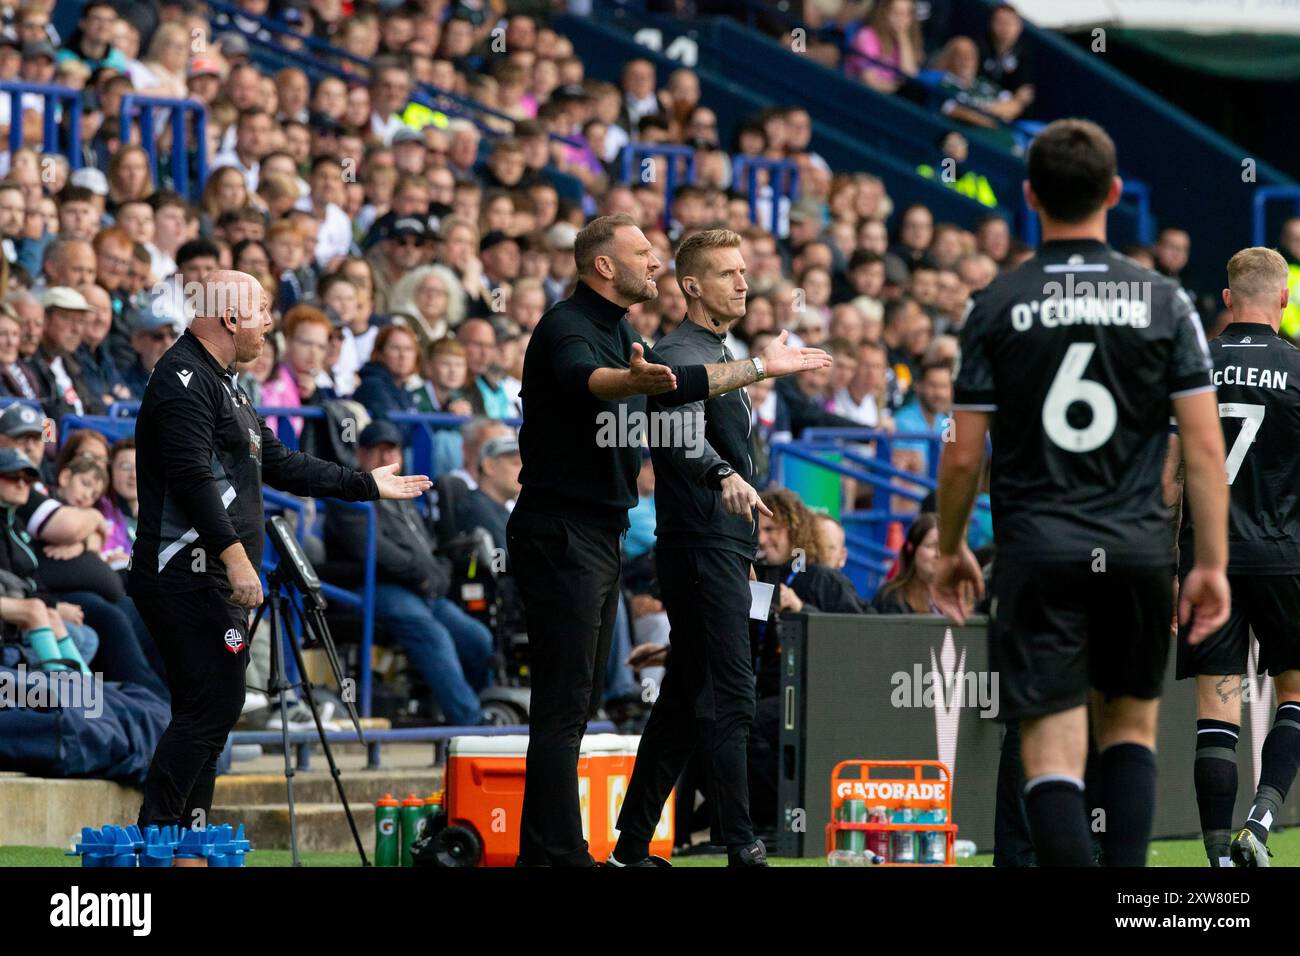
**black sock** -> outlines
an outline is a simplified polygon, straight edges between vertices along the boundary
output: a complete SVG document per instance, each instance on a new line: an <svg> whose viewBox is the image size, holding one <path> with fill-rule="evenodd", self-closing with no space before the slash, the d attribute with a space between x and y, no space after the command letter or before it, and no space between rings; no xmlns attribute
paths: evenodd
<svg viewBox="0 0 1300 956"><path fill-rule="evenodd" d="M1274 724L1266 737L1262 748L1259 786L1245 825L1262 841L1266 841L1272 824L1277 816L1294 780L1300 760L1300 703L1288 702L1278 706Z"/></svg>
<svg viewBox="0 0 1300 956"><path fill-rule="evenodd" d="M1194 780L1202 834L1207 856L1211 867L1232 866L1228 858L1232 831L1232 819L1238 784L1236 756L1236 745L1239 738L1239 725L1215 719L1199 719L1197 723Z"/></svg>
<svg viewBox="0 0 1300 956"><path fill-rule="evenodd" d="M1156 761L1154 752L1147 747L1134 743L1120 743L1105 749L1101 755L1103 826L1101 837L1105 865L1109 867L1141 867L1146 865L1146 855L1153 821L1156 784Z"/></svg>
<svg viewBox="0 0 1300 956"><path fill-rule="evenodd" d="M1025 805L1038 865L1083 867L1095 865L1086 813L1083 783L1076 778L1062 775L1045 775L1029 780L1025 787Z"/></svg>

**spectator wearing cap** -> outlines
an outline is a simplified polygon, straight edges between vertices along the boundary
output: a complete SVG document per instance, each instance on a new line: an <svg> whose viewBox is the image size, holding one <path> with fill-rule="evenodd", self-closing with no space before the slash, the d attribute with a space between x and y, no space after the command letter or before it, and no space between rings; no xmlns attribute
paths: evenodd
<svg viewBox="0 0 1300 956"><path fill-rule="evenodd" d="M223 68L221 63L216 57L209 55L197 55L191 59L188 67L186 85L188 97L195 99L209 106L216 100L221 88L223 76Z"/></svg>
<svg viewBox="0 0 1300 956"><path fill-rule="evenodd" d="M169 310L172 304L159 296L150 307L142 311L130 336L130 346L135 357L123 373L123 379L135 400L142 399L150 374L160 358L174 343L178 335L176 318Z"/></svg>
<svg viewBox="0 0 1300 956"><path fill-rule="evenodd" d="M395 302L393 295L396 285L408 273L427 261L428 243L428 230L424 220L413 216L393 220L384 230L377 244L367 257L371 264L374 280L374 306L376 313L389 314Z"/></svg>
<svg viewBox="0 0 1300 956"><path fill-rule="evenodd" d="M30 539L17 519L17 513L24 507L39 476L33 462L16 447L0 447L0 520L8 530L0 539L0 569L23 580L27 597L10 596L0 600L0 618L5 624L21 628L25 640L43 629L57 640L70 635L85 662L93 662L100 646L99 635L84 622L81 610L67 602L58 602L34 580L37 565Z"/></svg>
<svg viewBox="0 0 1300 956"><path fill-rule="evenodd" d="M43 398L40 381L29 364L20 357L19 349L23 333L23 326L13 306L7 302L0 305L0 395L37 400Z"/></svg>
<svg viewBox="0 0 1300 956"><path fill-rule="evenodd" d="M573 252L578 230L570 223L563 222L554 224L546 233L544 245L550 256L550 268L544 283L548 307L567 296L572 288L576 277L576 268Z"/></svg>
<svg viewBox="0 0 1300 956"><path fill-rule="evenodd" d="M78 58L94 72L104 68L119 71L126 71L127 58L110 44L118 17L116 10L108 0L92 0L82 8L77 28L66 46L59 54L59 58Z"/></svg>
<svg viewBox="0 0 1300 956"><path fill-rule="evenodd" d="M84 326L81 343L77 350L76 355L87 391L101 400L105 407L118 400L129 400L132 396L113 358L107 342L112 323L112 309L111 298L105 290L91 281L76 288L91 308Z"/></svg>
<svg viewBox="0 0 1300 956"><path fill-rule="evenodd" d="M46 482L53 478L46 473L51 469L46 454L46 449L53 446L53 442L46 442L46 420L43 414L29 403L19 402L10 405L0 413L0 449L16 449L25 455L38 469L36 490L44 494L46 490Z"/></svg>
<svg viewBox="0 0 1300 956"><path fill-rule="evenodd" d="M521 464L518 442L514 436L503 436L490 439L483 444L479 456L477 470L477 486L458 502L457 527L463 531L481 527L488 531L495 547L506 549L506 526L511 508L520 491L519 475Z"/></svg>
<svg viewBox="0 0 1300 956"><path fill-rule="evenodd" d="M426 171L428 153L423 132L404 125L393 133L391 145L395 165L399 173L419 175Z"/></svg>
<svg viewBox="0 0 1300 956"><path fill-rule="evenodd" d="M411 501L376 501L376 620L382 629L396 638L412 666L429 688L450 725L476 726L482 719L477 693L489 684L492 640L489 630L446 597L451 584L450 566L436 554L437 542ZM327 510L324 539L335 582L343 586L359 586L366 555L366 515L358 510L332 507ZM372 469L402 461L402 433L391 421L372 421L359 436L358 467Z"/></svg>
<svg viewBox="0 0 1300 956"><path fill-rule="evenodd" d="M57 421L65 414L102 414L105 408L102 398L91 391L86 382L76 355L81 343L85 326L93 310L82 294L68 287L55 287L46 291L42 299L45 315L44 335L33 360L33 365L46 397L45 408L48 415Z"/></svg>

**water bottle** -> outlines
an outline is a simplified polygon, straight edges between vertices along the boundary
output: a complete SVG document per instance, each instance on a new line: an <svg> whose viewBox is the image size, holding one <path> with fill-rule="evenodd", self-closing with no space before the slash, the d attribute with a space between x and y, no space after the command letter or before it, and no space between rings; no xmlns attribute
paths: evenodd
<svg viewBox="0 0 1300 956"><path fill-rule="evenodd" d="M379 867L395 867L399 865L401 856L399 848L399 821L401 804L391 794L386 793L375 803L375 865Z"/></svg>
<svg viewBox="0 0 1300 956"><path fill-rule="evenodd" d="M52 671L59 671L68 670L67 666L61 663L54 663L64 656L61 651L59 642L51 628L47 626L30 629L24 636L25 643L29 646L40 664Z"/></svg>
<svg viewBox="0 0 1300 956"><path fill-rule="evenodd" d="M897 831L892 834L892 862L902 864L917 863L916 844L917 832L910 831ZM916 822L914 810L910 807L901 807L894 810L891 817L891 822L911 824Z"/></svg>
<svg viewBox="0 0 1300 956"><path fill-rule="evenodd" d="M412 844L419 835L420 822L425 813L425 800L411 793L402 802L399 820L401 859L401 867L413 867L412 850Z"/></svg>
<svg viewBox="0 0 1300 956"><path fill-rule="evenodd" d="M865 862L864 853L866 832L859 830L841 830L836 832L836 847L828 856L828 866L862 866ZM838 816L842 822L865 823L868 816L865 802L861 800L847 800L840 807Z"/></svg>
<svg viewBox="0 0 1300 956"><path fill-rule="evenodd" d="M945 864L947 855L946 833L937 831L920 831L920 862L927 864ZM932 808L917 815L917 823L943 824L947 822L946 811L942 808Z"/></svg>
<svg viewBox="0 0 1300 956"><path fill-rule="evenodd" d="M965 859L973 857L977 852L977 846L973 841L969 840L960 839L955 841L954 849L955 856L960 859Z"/></svg>

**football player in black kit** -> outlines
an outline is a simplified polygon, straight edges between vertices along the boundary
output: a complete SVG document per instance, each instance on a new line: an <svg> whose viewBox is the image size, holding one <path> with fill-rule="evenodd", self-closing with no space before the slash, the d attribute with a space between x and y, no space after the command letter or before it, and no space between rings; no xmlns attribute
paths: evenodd
<svg viewBox="0 0 1300 956"><path fill-rule="evenodd" d="M1090 824L1099 823L1104 863L1114 866L1144 866L1155 801L1157 709L1171 637L1174 555L1161 484L1171 405L1182 434L1190 499L1199 529L1195 564L1183 584L1180 617L1193 620L1189 639L1196 642L1223 624L1228 612L1223 445L1204 334L1196 311L1176 285L1117 253L1106 244L1106 213L1121 195L1114 145L1103 129L1087 120L1061 120L1048 125L1029 147L1026 199L1041 218L1043 242L1032 259L977 294L963 329L955 393L953 441L944 447L939 476L940 553L936 601L955 622L965 622L960 595L967 584L982 592L981 570L964 542L990 427L992 435L991 495L997 545L989 625L990 667L1001 675L1001 717L1018 720L1022 738L1026 811L1039 865L1089 866L1095 863ZM1099 758L1099 811L1087 812L1083 780L1089 733L1089 704Z"/></svg>
<svg viewBox="0 0 1300 956"><path fill-rule="evenodd" d="M1197 728L1194 779L1204 843L1211 866L1268 866L1267 835L1300 766L1300 459L1294 440L1300 429L1300 351L1277 334L1288 301L1287 262L1274 250L1255 246L1236 253L1228 263L1228 287L1222 294L1233 321L1209 344L1226 453L1226 473L1230 493L1228 577L1233 607L1225 626L1194 646L1180 633L1177 662L1177 678L1197 678ZM1232 817L1237 791L1236 749L1251 630L1260 644L1257 672L1272 675L1278 702L1274 723L1263 743L1259 785L1244 827L1232 836ZM1190 550L1194 522L1184 520L1179 558ZM1177 435L1171 439L1170 459L1176 463L1180 445Z"/></svg>

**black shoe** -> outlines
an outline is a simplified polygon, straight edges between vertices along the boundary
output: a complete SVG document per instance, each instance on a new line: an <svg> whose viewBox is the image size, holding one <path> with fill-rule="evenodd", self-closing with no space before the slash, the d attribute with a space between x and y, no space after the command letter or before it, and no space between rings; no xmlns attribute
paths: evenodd
<svg viewBox="0 0 1300 956"><path fill-rule="evenodd" d="M736 850L728 849L728 867L768 867L768 861L765 846L762 840L756 840L753 844Z"/></svg>
<svg viewBox="0 0 1300 956"><path fill-rule="evenodd" d="M607 867L618 868L635 868L639 867L662 868L671 868L672 864L667 860L663 858L655 856L647 856L636 862L627 864L619 862L612 852L603 865Z"/></svg>

